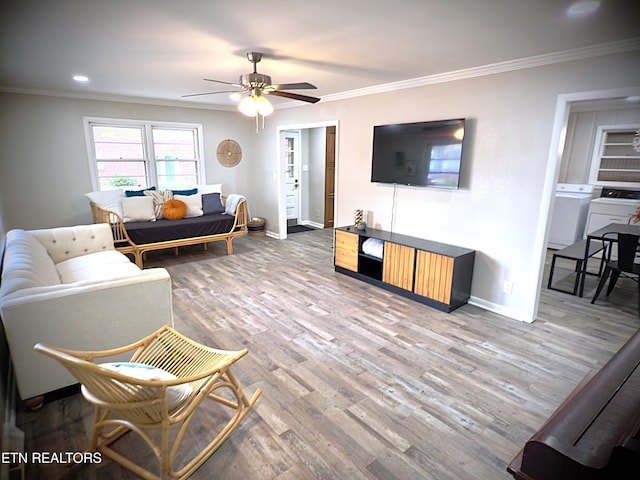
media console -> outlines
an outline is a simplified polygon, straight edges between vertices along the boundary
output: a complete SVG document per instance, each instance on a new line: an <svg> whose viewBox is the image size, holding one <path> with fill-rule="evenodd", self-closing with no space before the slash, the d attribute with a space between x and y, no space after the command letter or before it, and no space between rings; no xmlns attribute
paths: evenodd
<svg viewBox="0 0 640 480"><path fill-rule="evenodd" d="M475 250L464 248L374 229L358 230L353 227L340 227L335 230L335 252L334 261L335 271L339 272L391 291L446 312L450 312L467 303L470 295L475 255ZM383 245L380 256L363 252L363 244L370 238L378 239Z"/></svg>

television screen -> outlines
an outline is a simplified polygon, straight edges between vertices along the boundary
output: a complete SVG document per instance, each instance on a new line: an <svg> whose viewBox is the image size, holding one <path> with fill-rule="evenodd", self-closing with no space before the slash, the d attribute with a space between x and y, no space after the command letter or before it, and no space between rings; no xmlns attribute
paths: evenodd
<svg viewBox="0 0 640 480"><path fill-rule="evenodd" d="M372 169L371 182L458 189L459 183L465 124L465 119L447 120L374 126Z"/></svg>

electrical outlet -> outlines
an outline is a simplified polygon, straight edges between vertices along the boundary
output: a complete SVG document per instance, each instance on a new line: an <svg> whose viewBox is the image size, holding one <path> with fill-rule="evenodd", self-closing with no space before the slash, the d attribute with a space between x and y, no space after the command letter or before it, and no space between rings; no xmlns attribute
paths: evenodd
<svg viewBox="0 0 640 480"><path fill-rule="evenodd" d="M503 293L509 295L511 295L513 292L513 282L509 281L510 280L505 280L503 283Z"/></svg>

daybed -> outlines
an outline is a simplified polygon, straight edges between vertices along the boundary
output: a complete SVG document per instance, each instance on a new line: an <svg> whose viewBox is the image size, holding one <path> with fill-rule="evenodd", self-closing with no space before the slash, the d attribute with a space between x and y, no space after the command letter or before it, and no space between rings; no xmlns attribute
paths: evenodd
<svg viewBox="0 0 640 480"><path fill-rule="evenodd" d="M107 224L100 224L27 231L18 229L9 231L6 236L0 283L0 311L12 359L20 398L27 400L78 382L60 365L33 351L35 343L43 342L74 350L105 350L133 342L167 324L172 324L171 280L167 270L160 268L141 270L124 255L115 250L111 230Z"/></svg>
<svg viewBox="0 0 640 480"><path fill-rule="evenodd" d="M220 194L220 185L202 185L187 191L155 190L155 188L125 192L120 189L90 193L86 195L90 202L94 223L107 223L111 225L117 250L123 253L133 255L136 264L143 269L144 254L149 251L173 248L178 254L178 247L190 245L202 244L205 250L209 242L226 241L227 254L233 254L232 239L247 235L248 216L246 200L243 196L235 194L225 196ZM178 219L170 219L166 217L166 205L168 201L177 199L186 204L186 215Z"/></svg>

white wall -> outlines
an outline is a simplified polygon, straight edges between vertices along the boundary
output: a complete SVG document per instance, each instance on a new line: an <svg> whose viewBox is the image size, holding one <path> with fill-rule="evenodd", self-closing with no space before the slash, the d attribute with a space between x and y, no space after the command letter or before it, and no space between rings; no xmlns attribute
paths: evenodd
<svg viewBox="0 0 640 480"><path fill-rule="evenodd" d="M630 53L508 72L391 92L317 104L300 108L281 109L267 120L267 129L259 135L263 152L275 151L276 127L284 125L297 125L338 120L336 226L350 224L354 210L360 208L373 212L373 225L378 228L471 248L477 250L472 295L474 303L519 320L531 321L535 318L543 255L546 242L546 229L553 188L551 184L557 181L559 161L550 150L559 94L637 86L640 75L640 52ZM462 186L459 190L449 191L398 186L396 204L394 211L394 187L370 183L370 170L373 125L454 118L466 117L468 121ZM277 158L269 157L261 166L261 177L268 178L261 195L265 203L277 193ZM267 213L272 223L277 220L277 205L271 203L272 210ZM505 280L513 283L512 294L502 293Z"/></svg>
<svg viewBox="0 0 640 480"><path fill-rule="evenodd" d="M4 227L7 231L13 228L33 229L91 223L89 204L84 195L92 189L83 125L83 116L123 119L154 120L203 123L203 128L207 183L222 183L224 193L244 193L251 203L248 180L251 164L256 161L254 150L255 130L252 121L236 121L238 112L224 112L207 110L64 98L35 95L0 93L0 205L4 206ZM220 165L216 157L217 143L226 138L236 139L243 148L243 158L239 165L229 168Z"/></svg>

